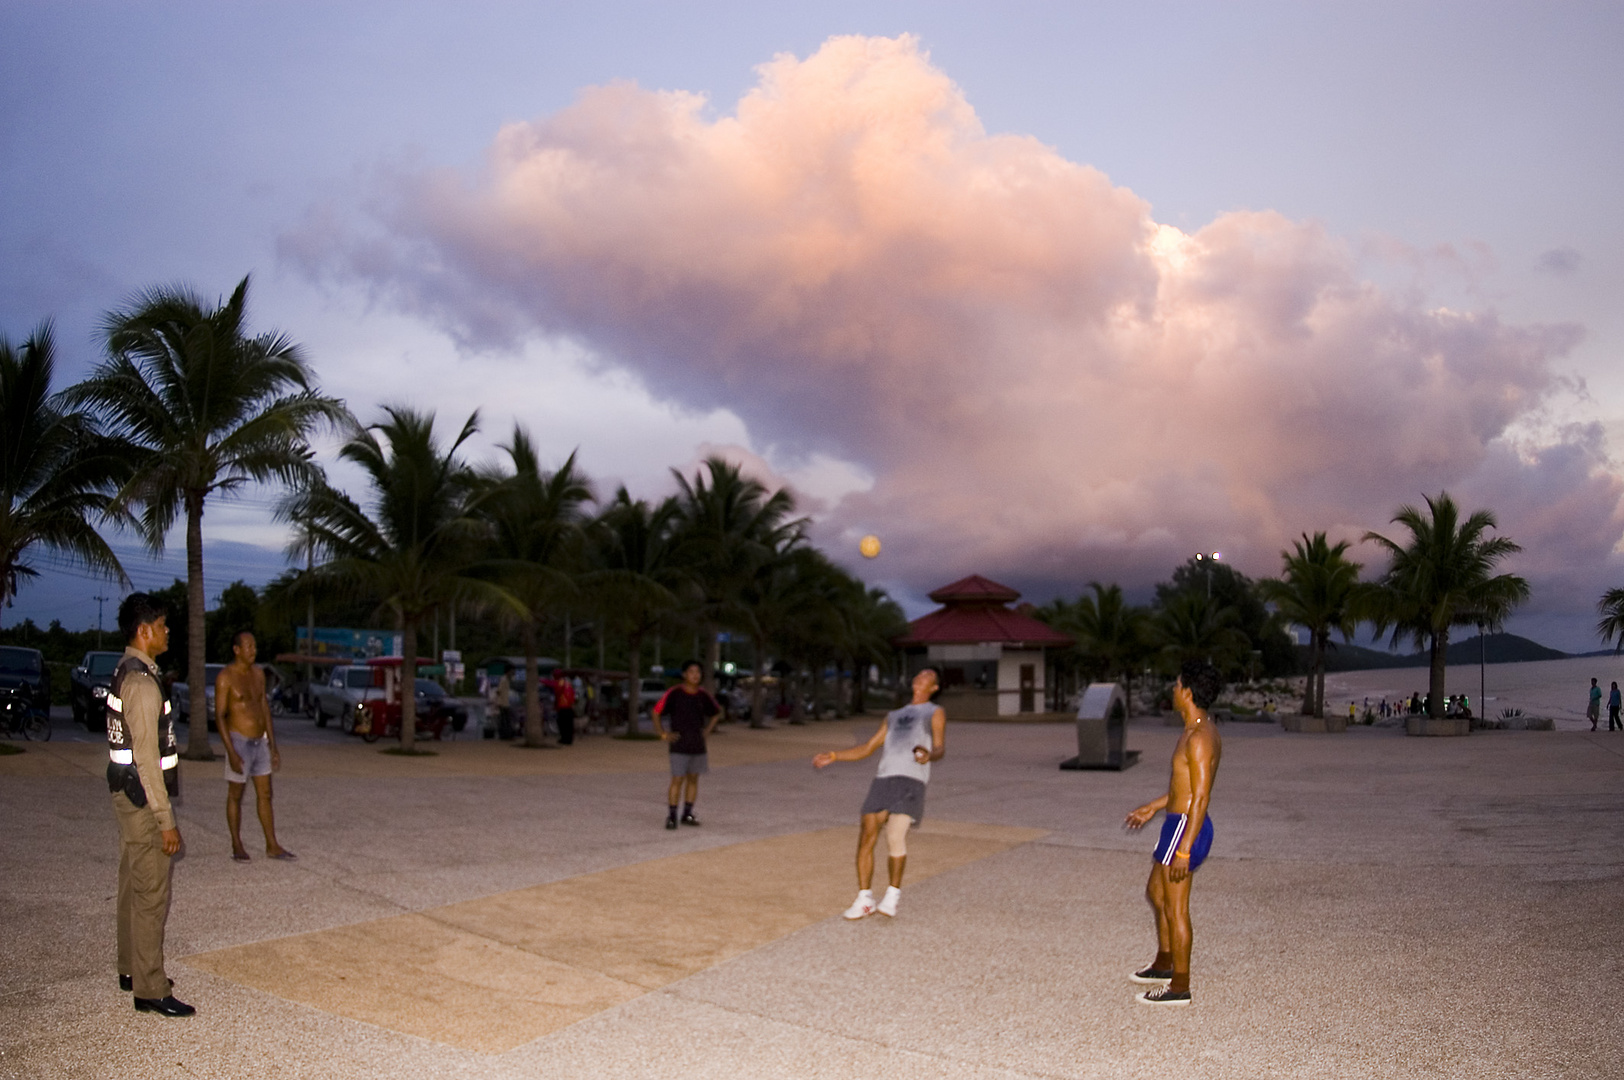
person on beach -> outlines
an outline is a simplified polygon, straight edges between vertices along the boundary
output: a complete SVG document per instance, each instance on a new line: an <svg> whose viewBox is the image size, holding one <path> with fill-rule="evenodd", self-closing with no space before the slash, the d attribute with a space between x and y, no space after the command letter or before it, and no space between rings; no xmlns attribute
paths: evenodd
<svg viewBox="0 0 1624 1080"><path fill-rule="evenodd" d="M232 846L232 860L246 862L250 858L240 838L241 807L245 786L251 782L255 788L257 813L265 840L267 858L292 861L296 857L280 845L275 836L271 774L281 766L267 695L264 672L257 664L257 641L252 633L243 629L233 637L233 661L218 673L215 690L216 726L225 748L225 778L228 784L226 815Z"/></svg>
<svg viewBox="0 0 1624 1080"><path fill-rule="evenodd" d="M164 696L155 659L168 649L167 607L162 600L138 591L122 600L117 622L127 644L104 701L109 759L107 778L120 837L120 854L116 906L118 982L121 990L133 993L134 1010L169 1017L190 1017L196 1008L174 998L164 965L164 938L170 899L172 858L181 850L182 841L169 796L178 793L178 751L170 704Z"/></svg>
<svg viewBox="0 0 1624 1080"><path fill-rule="evenodd" d="M1620 718L1621 709L1624 705L1624 699L1621 694L1618 682L1613 680L1608 698L1609 726L1608 731L1624 730L1624 722Z"/></svg>
<svg viewBox="0 0 1624 1080"><path fill-rule="evenodd" d="M682 683L668 690L653 708L651 714L655 735L670 744L670 782L668 790L668 816L665 827L671 831L678 827L678 799L686 786L685 798L680 820L683 825L700 826L692 811L696 800L699 775L708 771L707 738L720 720L721 708L709 692L703 689L704 667L698 660L687 660L682 667Z"/></svg>
<svg viewBox="0 0 1624 1080"><path fill-rule="evenodd" d="M912 700L908 705L890 712L867 743L838 751L820 753L813 758L813 766L820 770L837 761L860 761L883 747L877 774L862 805L856 863L859 891L856 899L843 915L850 920L862 919L876 911L891 918L897 914L906 857L906 838L909 828L921 821L931 762L941 759L945 753L945 711L933 701L939 689L939 676L935 668L923 668L912 680ZM876 905L872 893L875 845L882 826L887 837L889 886L883 899Z"/></svg>
<svg viewBox="0 0 1624 1080"><path fill-rule="evenodd" d="M1600 715L1602 692L1598 684L1598 679L1592 678L1586 715L1590 722L1592 731L1596 731Z"/></svg>
<svg viewBox="0 0 1624 1080"><path fill-rule="evenodd" d="M1208 660L1186 660L1172 691L1173 703L1185 726L1174 749L1168 793L1131 811L1124 826L1137 831L1160 811L1167 811L1145 894L1154 911L1158 945L1154 962L1129 976L1133 982L1155 987L1135 996L1143 1004L1184 1007L1191 1003L1190 962L1193 933L1188 906L1193 874L1209 854L1214 830L1207 810L1221 754L1221 740L1208 712L1223 686L1221 675Z"/></svg>

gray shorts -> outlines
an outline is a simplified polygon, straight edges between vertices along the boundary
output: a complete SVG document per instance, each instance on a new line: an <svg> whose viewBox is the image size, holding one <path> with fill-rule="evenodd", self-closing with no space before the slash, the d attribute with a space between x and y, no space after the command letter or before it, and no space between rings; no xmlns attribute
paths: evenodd
<svg viewBox="0 0 1624 1080"><path fill-rule="evenodd" d="M860 812L864 815L883 812L906 814L916 822L922 821L926 787L926 783L913 777L896 776L875 777Z"/></svg>
<svg viewBox="0 0 1624 1080"><path fill-rule="evenodd" d="M272 772L272 767L268 736L264 736L254 739L248 739L235 732L229 732L228 736L243 766L243 773L233 772L227 757L224 767L225 778L228 782L242 784L247 782L247 778L253 776L269 776Z"/></svg>
<svg viewBox="0 0 1624 1080"><path fill-rule="evenodd" d="M670 752L670 768L672 777L681 777L687 775L698 775L708 772L708 757L707 753L693 754L686 754L675 752Z"/></svg>

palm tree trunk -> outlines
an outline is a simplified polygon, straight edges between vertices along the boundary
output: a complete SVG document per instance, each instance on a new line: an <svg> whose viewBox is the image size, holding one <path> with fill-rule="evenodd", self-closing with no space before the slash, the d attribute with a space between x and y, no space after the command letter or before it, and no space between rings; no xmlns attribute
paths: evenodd
<svg viewBox="0 0 1624 1080"><path fill-rule="evenodd" d="M1440 718L1444 715L1445 665L1449 636L1449 631L1447 626L1432 635L1431 646L1428 715L1433 718Z"/></svg>
<svg viewBox="0 0 1624 1080"><path fill-rule="evenodd" d="M703 627L706 637L705 673L704 688L714 697L717 692L717 673L720 663L720 645L717 632L714 626L707 624Z"/></svg>
<svg viewBox="0 0 1624 1080"><path fill-rule="evenodd" d="M1313 667L1312 678L1314 685L1314 717L1323 719L1325 714L1325 692L1324 688L1326 647L1328 631L1315 631L1313 638Z"/></svg>
<svg viewBox="0 0 1624 1080"><path fill-rule="evenodd" d="M214 756L209 740L206 678L205 601L202 548L201 521L203 510L203 496L201 492L188 491L185 495L187 518L187 630L188 634L187 679L189 691L189 728L185 757L190 760L213 761Z"/></svg>
<svg viewBox="0 0 1624 1080"><path fill-rule="evenodd" d="M786 677L790 693L790 710L789 723L794 724L804 723L805 712L803 695L801 690L799 665L797 664L796 669Z"/></svg>
<svg viewBox="0 0 1624 1080"><path fill-rule="evenodd" d="M544 746L544 728L540 705L535 624L534 619L526 619L522 628L522 640L525 654L524 731L525 735L524 746L535 748Z"/></svg>
<svg viewBox="0 0 1624 1080"><path fill-rule="evenodd" d="M417 617L413 615L402 615L402 661L399 691L401 710L401 723L400 738L402 751L409 753L415 749L416 710L415 703L415 683L417 652Z"/></svg>
<svg viewBox="0 0 1624 1080"><path fill-rule="evenodd" d="M642 637L640 633L634 632L628 635L628 671L630 676L626 707L626 732L628 736L635 735L638 729L638 721L641 690L640 665L640 648ZM605 730L607 734L609 721L605 719Z"/></svg>
<svg viewBox="0 0 1624 1080"><path fill-rule="evenodd" d="M760 634L752 634L752 659L754 678L751 695L751 708L750 727L755 728L766 728L764 713L765 702L764 671L763 663L764 657Z"/></svg>

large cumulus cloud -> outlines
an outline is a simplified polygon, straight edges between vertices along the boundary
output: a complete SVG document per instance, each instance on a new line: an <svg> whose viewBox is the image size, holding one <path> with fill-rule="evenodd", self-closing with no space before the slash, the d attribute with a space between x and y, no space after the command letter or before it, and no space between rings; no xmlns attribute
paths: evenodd
<svg viewBox="0 0 1624 1080"><path fill-rule="evenodd" d="M1256 573L1274 569L1274 552L1300 530L1352 533L1383 525L1397 504L1446 486L1499 510L1507 532L1531 542L1530 571L1556 582L1595 572L1620 537L1622 485L1594 428L1522 437L1569 388L1553 366L1578 337L1573 327L1505 326L1489 311L1446 311L1362 281L1353 252L1319 226L1264 212L1228 213L1192 234L1159 223L1139 196L1031 138L987 133L952 81L906 38L833 38L810 58L775 57L730 114L713 116L703 98L618 84L589 89L568 109L500 130L480 171L398 171L379 187L370 234L314 228L290 239L290 250L321 271L361 276L471 344L502 347L536 333L568 337L681 401L730 407L746 420L758 448L851 460L876 482L830 509L824 530L878 529L903 578L924 587L972 569L1030 584L1103 576L1143 583L1197 548L1225 548Z"/></svg>

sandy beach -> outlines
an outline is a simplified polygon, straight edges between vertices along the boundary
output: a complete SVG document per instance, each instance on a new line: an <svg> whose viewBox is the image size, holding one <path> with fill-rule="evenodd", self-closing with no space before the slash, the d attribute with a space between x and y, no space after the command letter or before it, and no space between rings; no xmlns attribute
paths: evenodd
<svg viewBox="0 0 1624 1080"><path fill-rule="evenodd" d="M1624 657L1606 656L1485 665L1483 672L1488 708L1476 707L1479 714L1497 718L1506 707L1521 709L1526 715L1553 717L1559 730L1589 729L1585 713L1590 678L1598 678L1605 693L1613 679L1624 683ZM1373 705L1383 697L1393 700L1427 690L1428 669L1417 667L1329 673L1326 677L1327 707L1343 712L1351 699L1361 705L1368 696ZM1467 694L1473 703L1480 703L1480 673L1478 665L1456 665L1446 668L1446 692Z"/></svg>

